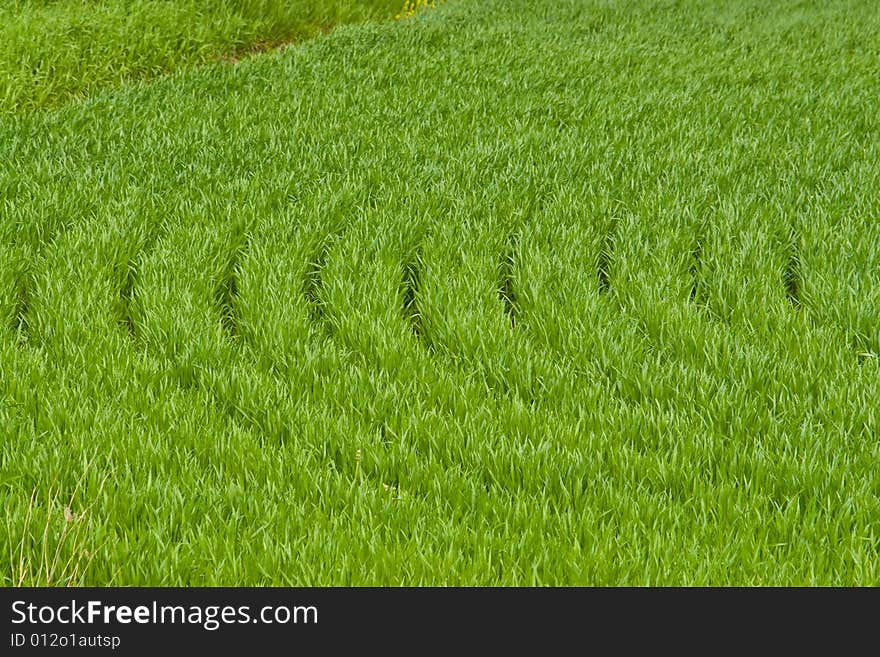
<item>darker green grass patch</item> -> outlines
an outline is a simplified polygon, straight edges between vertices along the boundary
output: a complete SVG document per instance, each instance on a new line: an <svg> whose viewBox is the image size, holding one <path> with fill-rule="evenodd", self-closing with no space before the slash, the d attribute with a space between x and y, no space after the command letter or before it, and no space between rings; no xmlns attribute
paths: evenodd
<svg viewBox="0 0 880 657"><path fill-rule="evenodd" d="M72 2L45 3L34 0L18 0L0 7L0 112L26 111L50 106L128 81L146 79L183 68L221 59L232 61L319 34L341 24L394 16L402 0L177 0L170 2L155 0L91 0Z"/></svg>

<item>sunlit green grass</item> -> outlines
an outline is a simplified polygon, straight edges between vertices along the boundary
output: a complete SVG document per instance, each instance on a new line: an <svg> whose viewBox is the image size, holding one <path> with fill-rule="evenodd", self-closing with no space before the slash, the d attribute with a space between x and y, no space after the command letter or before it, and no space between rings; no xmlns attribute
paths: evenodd
<svg viewBox="0 0 880 657"><path fill-rule="evenodd" d="M3 0L0 4L0 112L29 110L55 104L130 80L141 79L222 58L235 59L248 52L308 38L335 25L373 18L390 18L400 9L404 0L67 0L56 2L38 0Z"/></svg>
<svg viewBox="0 0 880 657"><path fill-rule="evenodd" d="M33 115L8 116L0 122L0 485L6 526L0 553L3 583L172 584L880 584L880 138L879 17L872 2L556 2L460 0L403 20L344 27L303 45L229 66L217 64Z"/></svg>

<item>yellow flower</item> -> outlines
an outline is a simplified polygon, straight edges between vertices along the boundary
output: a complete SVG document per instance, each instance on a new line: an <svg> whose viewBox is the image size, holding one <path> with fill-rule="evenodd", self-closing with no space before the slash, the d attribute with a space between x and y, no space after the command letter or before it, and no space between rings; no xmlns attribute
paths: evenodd
<svg viewBox="0 0 880 657"><path fill-rule="evenodd" d="M400 20L403 18L413 16L418 11L424 9L435 9L437 5L436 0L406 0L400 12L395 16L395 20Z"/></svg>

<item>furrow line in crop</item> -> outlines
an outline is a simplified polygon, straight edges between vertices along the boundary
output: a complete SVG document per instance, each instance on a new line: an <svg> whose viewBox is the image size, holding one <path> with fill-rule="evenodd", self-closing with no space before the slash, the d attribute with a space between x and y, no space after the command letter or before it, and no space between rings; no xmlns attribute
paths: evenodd
<svg viewBox="0 0 880 657"><path fill-rule="evenodd" d="M802 275L802 268L798 235L792 232L788 240L786 247L786 259L783 274L783 282L788 300L794 308L798 309L801 307Z"/></svg>
<svg viewBox="0 0 880 657"><path fill-rule="evenodd" d="M403 264L403 272L401 293L403 301L403 312L412 329L413 335L430 351L432 347L429 337L423 329L421 312L419 306L419 297L422 280L422 256L420 247L416 247L415 253Z"/></svg>
<svg viewBox="0 0 880 657"><path fill-rule="evenodd" d="M141 282L127 275L133 261L140 258L157 221L149 210L149 199L128 193L101 213L53 240L34 272L34 338L47 356L47 366L30 380L39 383L20 400L32 419L34 433L42 440L20 442L17 447L24 461L37 462L59 473L59 480L69 487L71 467L96 445L103 445L99 462L112 458L115 450L137 449L139 464L114 473L113 484L120 487L115 496L98 500L96 516L111 513L110 509L154 507L154 496L177 500L174 482L179 481L178 464L188 472L203 467L192 456L194 435L182 428L198 426L205 434L221 436L228 432L245 433L204 404L205 393L196 386L169 386L164 375L167 363L160 353L135 351L129 334L120 328L122 290L130 280L132 292ZM164 472L176 473L155 486L138 476L138 467L152 468L158 462ZM139 521L123 512L113 521L116 528L128 528ZM122 550L126 557L140 548L143 539L138 538ZM211 465L201 468L206 478L211 476ZM90 427L87 433L77 432L76 427ZM103 567L100 554L95 562L97 568ZM144 263L146 269L156 258L152 257ZM175 303L172 312L182 308ZM144 328L153 328L148 320Z"/></svg>
<svg viewBox="0 0 880 657"><path fill-rule="evenodd" d="M410 494L424 494L438 486L461 486L463 468L486 469L485 458L499 453L499 438L513 430L488 431L485 423L516 424L509 417L524 404L509 410L510 398L490 380L484 363L457 352L457 343L450 337L453 310L475 303L463 286L474 284L466 272L471 260L448 261L464 244L452 225L444 225L445 214L437 211L435 196L421 192L403 200L394 199L356 213L346 240L340 240L329 256L324 278L328 315L335 328L332 342L338 349L353 356L344 374L322 383L323 405L333 417L357 419L357 423L342 440L349 444L358 438L364 455L361 475L409 490ZM491 323L510 330L497 297L497 262L488 249L480 249L480 300L498 313ZM430 347L416 335L406 309L412 310L411 300L416 302L419 315L419 331ZM429 474L432 461L448 471L439 479ZM340 467L350 467L351 453L336 455ZM366 424L368 432L356 427ZM487 440L474 440L478 434Z"/></svg>
<svg viewBox="0 0 880 657"><path fill-rule="evenodd" d="M132 313L132 305L137 275L134 261L125 265L119 294L120 302L120 323L124 327L130 338L134 340L137 336L137 332Z"/></svg>
<svg viewBox="0 0 880 657"><path fill-rule="evenodd" d="M499 267L499 284L498 295L504 307L504 312L509 318L511 326L516 326L517 314L519 309L517 293L514 284L514 273L519 245L517 236L512 235L507 240Z"/></svg>
<svg viewBox="0 0 880 657"><path fill-rule="evenodd" d="M473 203L453 208L426 238L424 254L423 310L437 352L443 360L478 377L488 394L499 400L510 395L530 398L538 381L535 373L521 366L525 353L525 339L515 337L512 313L516 299L512 262L506 263L503 278L499 281L499 254L505 251L503 235L509 232L500 217L505 212L492 201L476 198Z"/></svg>
<svg viewBox="0 0 880 657"><path fill-rule="evenodd" d="M239 334L237 302L238 292L239 264L243 253L248 247L248 240L246 236L239 244L233 245L229 252L227 262L218 286L215 291L215 304L220 316L221 325L228 338L235 339Z"/></svg>
<svg viewBox="0 0 880 657"><path fill-rule="evenodd" d="M607 294L611 291L611 279L610 275L611 271L615 248L615 243L613 231L608 233L603 240L602 248L598 251L597 265L596 269L600 292Z"/></svg>
<svg viewBox="0 0 880 657"><path fill-rule="evenodd" d="M311 320L316 324L324 324L325 312L325 303L324 299L322 273L325 267L332 242L332 237L328 237L321 244L318 249L307 262L303 284L303 295L307 303Z"/></svg>
<svg viewBox="0 0 880 657"><path fill-rule="evenodd" d="M198 377L213 406L252 432L259 443L283 448L289 438L312 441L315 450L322 439L311 434L310 423L321 416L319 436L336 435L325 420L331 416L327 399L338 386L347 389L353 384L346 375L335 381L344 364L345 357L330 338L325 302L326 258L333 244L341 240L345 193L330 201L319 195L297 203L295 207L280 206L252 207L242 226L247 229L247 248L241 246L243 240L234 236L223 249L235 255L235 299L236 335L242 339L233 343L226 339L211 348L210 367L198 367ZM348 423L337 435L357 434ZM200 342L217 342L214 336L206 332ZM352 458L354 450L339 457ZM340 423L352 422L351 418L342 417Z"/></svg>
<svg viewBox="0 0 880 657"><path fill-rule="evenodd" d="M577 191L563 190L542 216L535 217L523 227L524 233L519 265L523 333L528 342L528 352L546 363L541 374L541 405L565 416L576 417L584 405L602 405L623 410L632 400L631 384L628 380L629 364L634 360L645 363L649 355L647 341L629 316L620 312L615 298L596 275L596 263L614 250L606 249L612 239L617 218L599 218L613 211L610 200L583 196ZM602 268L609 281L612 264L608 258Z"/></svg>
<svg viewBox="0 0 880 657"><path fill-rule="evenodd" d="M31 288L33 284L30 272L26 270L19 272L17 284L15 291L15 304L11 327L18 337L19 344L27 344L29 335L29 313Z"/></svg>
<svg viewBox="0 0 880 657"><path fill-rule="evenodd" d="M16 343L20 344L27 339L27 331L28 299L30 291L30 275L25 258L15 243L5 244L0 239L0 330L8 330ZM4 227L0 222L0 231Z"/></svg>
<svg viewBox="0 0 880 657"><path fill-rule="evenodd" d="M130 243L125 247L133 254L128 258L120 260L117 276L119 280L118 303L117 314L119 323L131 340L137 340L139 331L137 307L137 290L139 282L139 271L159 237L160 227L154 223L145 226L142 233L133 234L129 236Z"/></svg>
<svg viewBox="0 0 880 657"><path fill-rule="evenodd" d="M691 262L689 268L692 284L690 292L690 301L705 311L708 307L707 302L707 297L703 272L703 262L704 239L703 235L698 233L694 241L694 245L691 254Z"/></svg>

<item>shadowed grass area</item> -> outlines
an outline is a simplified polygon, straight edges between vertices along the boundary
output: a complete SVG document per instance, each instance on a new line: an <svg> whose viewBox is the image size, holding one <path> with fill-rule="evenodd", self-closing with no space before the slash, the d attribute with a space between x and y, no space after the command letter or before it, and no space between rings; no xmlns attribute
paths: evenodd
<svg viewBox="0 0 880 657"><path fill-rule="evenodd" d="M126 81L145 78L224 57L233 57L308 37L339 24L392 16L402 7L402 0L74 0L50 2L37 0L16 0L0 3L0 112L40 108Z"/></svg>

